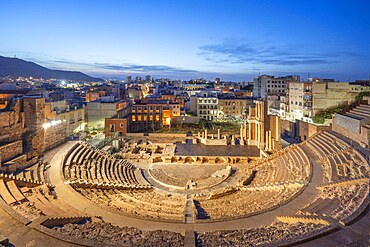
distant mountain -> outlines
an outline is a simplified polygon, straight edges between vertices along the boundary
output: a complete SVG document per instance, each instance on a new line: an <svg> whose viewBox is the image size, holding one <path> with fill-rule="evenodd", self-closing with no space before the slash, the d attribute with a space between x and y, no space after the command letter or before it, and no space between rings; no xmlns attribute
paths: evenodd
<svg viewBox="0 0 370 247"><path fill-rule="evenodd" d="M87 82L98 81L102 81L102 79L92 77L85 74L81 72L75 71L52 70L44 67L32 62L30 62L16 58L13 58L0 56L0 77L10 76L11 77L30 77L48 79L60 79L76 81L83 81Z"/></svg>

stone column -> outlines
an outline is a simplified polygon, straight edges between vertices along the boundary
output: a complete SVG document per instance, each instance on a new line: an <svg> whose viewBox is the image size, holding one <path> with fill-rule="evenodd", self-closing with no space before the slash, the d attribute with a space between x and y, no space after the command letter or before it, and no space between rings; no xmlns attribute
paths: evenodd
<svg viewBox="0 0 370 247"><path fill-rule="evenodd" d="M198 132L198 138L200 138L200 132Z"/></svg>
<svg viewBox="0 0 370 247"><path fill-rule="evenodd" d="M243 126L244 132L243 133L245 141L247 138L247 125L245 121L244 123L244 128Z"/></svg>
<svg viewBox="0 0 370 247"><path fill-rule="evenodd" d="M220 129L218 129L217 135L217 139L220 139L221 138Z"/></svg>
<svg viewBox="0 0 370 247"><path fill-rule="evenodd" d="M270 142L269 140L270 144L270 150L271 150L275 149L273 147L273 135L271 134L273 134L271 130L270 132Z"/></svg>
<svg viewBox="0 0 370 247"><path fill-rule="evenodd" d="M203 138L207 139L207 134L208 136L207 129L205 129L204 133L205 137Z"/></svg>
<svg viewBox="0 0 370 247"><path fill-rule="evenodd" d="M232 135L231 140L231 145L235 145L235 137L236 136Z"/></svg>
<svg viewBox="0 0 370 247"><path fill-rule="evenodd" d="M240 145L244 145L244 133L243 135L244 132L243 125L241 125L240 130Z"/></svg>

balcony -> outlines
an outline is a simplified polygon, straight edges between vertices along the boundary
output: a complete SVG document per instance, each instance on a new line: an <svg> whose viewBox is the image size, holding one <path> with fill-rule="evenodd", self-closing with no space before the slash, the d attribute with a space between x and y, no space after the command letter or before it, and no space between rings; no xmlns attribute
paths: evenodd
<svg viewBox="0 0 370 247"><path fill-rule="evenodd" d="M306 94L303 98L303 101L307 102L311 102L312 100L312 96L306 96Z"/></svg>

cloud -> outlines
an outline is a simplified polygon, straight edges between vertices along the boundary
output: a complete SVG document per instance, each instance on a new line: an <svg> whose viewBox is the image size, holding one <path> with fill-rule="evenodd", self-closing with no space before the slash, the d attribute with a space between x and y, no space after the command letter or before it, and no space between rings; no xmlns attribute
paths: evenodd
<svg viewBox="0 0 370 247"><path fill-rule="evenodd" d="M289 47L277 47L271 44L266 43L256 44L252 44L244 41L229 41L231 40L216 44L210 44L199 46L200 52L197 54L202 57L207 61L219 63L240 64L248 63L253 64L282 65L288 65L292 66L301 65L315 65L330 64L338 62L340 56L358 56L358 54L347 52L338 52L338 51L322 53L316 52L312 52L304 53L300 51L304 49L299 49L293 46Z"/></svg>
<svg viewBox="0 0 370 247"><path fill-rule="evenodd" d="M144 65L130 64L118 65L102 63L95 63L93 66L97 68L111 70L120 71L124 72L129 71L141 73L165 72L170 73L198 73L198 71L196 70L187 69L168 66L162 65Z"/></svg>
<svg viewBox="0 0 370 247"><path fill-rule="evenodd" d="M103 63L93 62L89 63L89 62L72 61L65 59L51 59L45 60L34 58L29 59L33 61L49 68L58 69L70 69L72 68L76 70L87 71L98 71L104 74L115 74L115 75L132 73L135 74L151 74L155 75L160 74L167 75L186 74L190 74L197 75L200 71L189 69L175 67L163 65L144 65L128 63L126 64Z"/></svg>

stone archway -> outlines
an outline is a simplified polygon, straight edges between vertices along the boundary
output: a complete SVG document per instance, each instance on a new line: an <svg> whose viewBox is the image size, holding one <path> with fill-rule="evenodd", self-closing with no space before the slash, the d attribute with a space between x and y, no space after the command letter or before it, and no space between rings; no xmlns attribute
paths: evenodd
<svg viewBox="0 0 370 247"><path fill-rule="evenodd" d="M184 162L185 163L194 163L195 161L196 160L192 157L185 157Z"/></svg>
<svg viewBox="0 0 370 247"><path fill-rule="evenodd" d="M153 163L163 163L164 162L164 158L162 157L156 157L153 159Z"/></svg>
<svg viewBox="0 0 370 247"><path fill-rule="evenodd" d="M215 162L216 164L225 163L225 159L222 157L216 157Z"/></svg>
<svg viewBox="0 0 370 247"><path fill-rule="evenodd" d="M209 163L209 159L205 157L202 158L202 163L204 164L205 163Z"/></svg>

